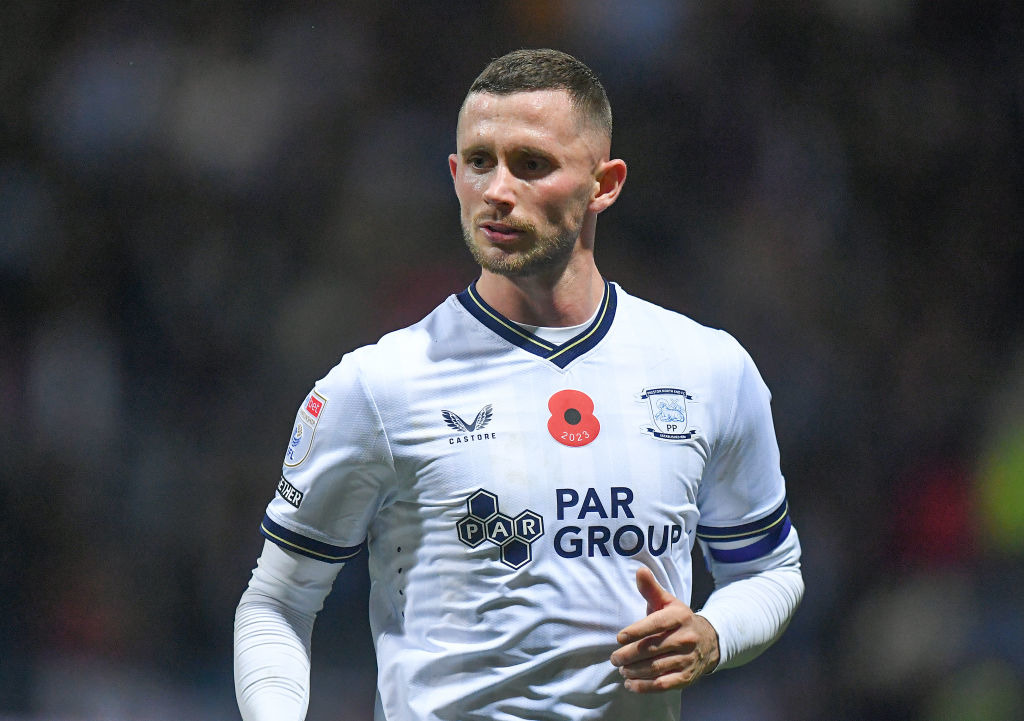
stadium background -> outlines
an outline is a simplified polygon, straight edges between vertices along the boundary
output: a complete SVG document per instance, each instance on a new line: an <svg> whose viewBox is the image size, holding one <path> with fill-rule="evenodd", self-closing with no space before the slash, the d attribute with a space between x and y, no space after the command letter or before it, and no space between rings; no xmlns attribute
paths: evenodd
<svg viewBox="0 0 1024 721"><path fill-rule="evenodd" d="M1009 1L642 2L52 3L14 1L0 5L0 430L0 718L121 721L236 718L230 669L232 613L261 544L256 527L274 486L297 402L343 352L417 318L475 276L462 245L446 162L461 94L487 60L517 46L555 46L577 54L603 76L616 115L615 152L630 164L625 194L599 224L597 256L604 273L631 291L730 331L750 349L771 389L794 519L804 540L807 596L785 639L752 666L707 679L683 695L684 718L772 721L823 719L1000 720L1024 717L1024 563L1024 242L1022 238L1024 51L1020 5ZM346 569L315 631L312 721L369 719L374 670L365 626L365 560Z"/></svg>

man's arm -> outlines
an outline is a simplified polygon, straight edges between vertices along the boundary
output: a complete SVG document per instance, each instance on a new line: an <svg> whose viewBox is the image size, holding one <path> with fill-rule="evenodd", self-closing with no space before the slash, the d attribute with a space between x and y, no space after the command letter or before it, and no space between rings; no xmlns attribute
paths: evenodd
<svg viewBox="0 0 1024 721"><path fill-rule="evenodd" d="M717 632L721 658L718 668L732 668L746 663L758 656L782 635L803 597L804 584L800 567L800 546L796 528L791 528L786 538L769 556L743 563L722 563L711 560L708 565L715 581L715 590L698 614L708 620Z"/></svg>
<svg viewBox="0 0 1024 721"><path fill-rule="evenodd" d="M234 676L237 702L244 721L303 721L308 707L311 633L316 615L322 607L342 564L328 564L287 551L268 541L236 610L234 633Z"/></svg>

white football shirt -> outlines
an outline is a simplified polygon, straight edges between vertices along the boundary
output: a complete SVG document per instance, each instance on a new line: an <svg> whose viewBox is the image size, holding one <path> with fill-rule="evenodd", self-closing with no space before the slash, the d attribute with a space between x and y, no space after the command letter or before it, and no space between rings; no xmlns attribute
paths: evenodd
<svg viewBox="0 0 1024 721"><path fill-rule="evenodd" d="M422 321L346 355L304 400L297 415L277 492L262 523L263 535L286 549L327 562L341 562L369 546L370 622L379 662L377 721L466 721L623 719L672 720L679 718L679 694L638 695L625 691L619 673L609 662L617 631L646 615L646 603L634 586L635 569L646 564L665 588L688 604L691 590L691 549L699 538L712 564L756 561L775 549L791 532L767 390L750 358L731 336L629 295L610 282L594 320L567 343L547 342L503 317L480 298L474 286L448 299Z"/></svg>

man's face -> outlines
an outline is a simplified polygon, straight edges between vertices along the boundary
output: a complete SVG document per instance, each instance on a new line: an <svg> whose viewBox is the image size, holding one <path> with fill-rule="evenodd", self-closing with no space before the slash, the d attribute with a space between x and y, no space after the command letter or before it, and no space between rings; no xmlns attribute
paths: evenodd
<svg viewBox="0 0 1024 721"><path fill-rule="evenodd" d="M581 120L565 91L549 90L499 95L476 93L468 97L459 118L456 153L448 158L459 203L465 240L476 261L486 270L506 276L524 276L564 267L576 246L590 202L599 189L596 171L608 152L608 138Z"/></svg>

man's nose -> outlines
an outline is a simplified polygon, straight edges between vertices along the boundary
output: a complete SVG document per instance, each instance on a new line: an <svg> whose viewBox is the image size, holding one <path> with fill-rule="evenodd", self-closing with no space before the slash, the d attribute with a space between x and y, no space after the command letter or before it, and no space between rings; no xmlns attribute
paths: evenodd
<svg viewBox="0 0 1024 721"><path fill-rule="evenodd" d="M510 210L515 204L514 186L515 178L505 165L500 164L495 167L489 182L484 190L483 197L486 202L493 206L500 206Z"/></svg>

